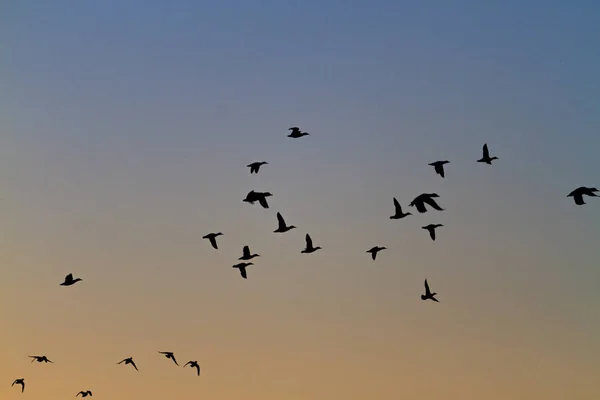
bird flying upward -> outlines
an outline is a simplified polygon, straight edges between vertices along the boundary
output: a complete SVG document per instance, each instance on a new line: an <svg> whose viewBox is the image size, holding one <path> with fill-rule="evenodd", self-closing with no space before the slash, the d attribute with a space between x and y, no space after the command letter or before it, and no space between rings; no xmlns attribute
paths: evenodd
<svg viewBox="0 0 600 400"><path fill-rule="evenodd" d="M425 294L423 295L421 295L421 299L424 300L430 299L436 302L440 302L433 296L437 295L437 293L431 293L427 280L426 278L424 282L425 290Z"/></svg>
<svg viewBox="0 0 600 400"><path fill-rule="evenodd" d="M216 233L210 233L202 237L204 239L208 239L214 249L218 249L216 238L217 237L222 235L224 235L220 232Z"/></svg>
<svg viewBox="0 0 600 400"><path fill-rule="evenodd" d="M59 285L64 286L69 286L73 285L78 282L83 280L80 278L78 278L74 279L72 274L70 273L65 277L64 282Z"/></svg>
<svg viewBox="0 0 600 400"><path fill-rule="evenodd" d="M493 160L498 160L498 157L490 157L487 143L483 145L482 153L482 158L476 161L479 162L485 163L491 165Z"/></svg>
<svg viewBox="0 0 600 400"><path fill-rule="evenodd" d="M303 253L312 253L322 248L318 246L317 247L313 247L312 239L308 233L305 237L306 245L305 249L300 252Z"/></svg>
<svg viewBox="0 0 600 400"><path fill-rule="evenodd" d="M292 229L297 228L293 225L288 226L285 221L281 214L278 211L277 215L278 223L278 228L273 232L278 233L284 233Z"/></svg>
<svg viewBox="0 0 600 400"><path fill-rule="evenodd" d="M405 213L403 213L401 206L396 198L394 196L393 201L395 209L395 214L392 216L390 216L390 219L401 219L409 215L413 215L409 212Z"/></svg>
<svg viewBox="0 0 600 400"><path fill-rule="evenodd" d="M251 254L249 247L247 245L243 247L242 252L242 257L241 257L237 260L250 260L256 257L260 257L260 255L258 254Z"/></svg>
<svg viewBox="0 0 600 400"><path fill-rule="evenodd" d="M167 352L159 351L159 353L165 355L165 356L167 359L171 359L178 367L179 365L176 360L173 352Z"/></svg>

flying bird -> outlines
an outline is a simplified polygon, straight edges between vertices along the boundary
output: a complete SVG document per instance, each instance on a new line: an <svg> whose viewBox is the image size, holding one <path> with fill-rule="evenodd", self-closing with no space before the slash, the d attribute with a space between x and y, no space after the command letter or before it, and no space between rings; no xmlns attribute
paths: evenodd
<svg viewBox="0 0 600 400"><path fill-rule="evenodd" d="M53 363L53 362L49 360L46 356L28 356L28 357L32 358L32 364L35 360L36 361L39 363L45 362L46 363Z"/></svg>
<svg viewBox="0 0 600 400"><path fill-rule="evenodd" d="M444 167L445 164L450 163L450 162L446 160L444 161L438 161L428 164L429 165L434 167L435 172L443 178L445 178Z"/></svg>
<svg viewBox="0 0 600 400"><path fill-rule="evenodd" d="M392 216L390 216L390 219L401 219L409 215L413 215L409 212L407 213L403 213L401 206L395 197L394 196L393 201L395 208L395 214Z"/></svg>
<svg viewBox="0 0 600 400"><path fill-rule="evenodd" d="M266 209L270 208L269 207L266 198L271 196L273 195L269 192L257 192L253 190L247 194L247 195L243 202L247 202L250 204L254 204L257 200L261 206Z"/></svg>
<svg viewBox="0 0 600 400"><path fill-rule="evenodd" d="M22 386L22 392L24 392L25 385L24 378L19 378L21 379L16 379L11 385L11 387L15 385L16 384L18 384Z"/></svg>
<svg viewBox="0 0 600 400"><path fill-rule="evenodd" d="M254 264L250 262L251 263L240 263L233 266L233 268L238 268L240 271L242 278L247 279L247 274L246 267L247 267Z"/></svg>
<svg viewBox="0 0 600 400"><path fill-rule="evenodd" d="M435 241L436 236L435 229L439 227L443 227L443 225L441 224L429 224L429 225L422 227L422 229L426 229L429 233L430 236L433 241Z"/></svg>
<svg viewBox="0 0 600 400"><path fill-rule="evenodd" d="M417 208L418 212L423 213L428 212L425 206L426 204L435 209L439 211L443 211L444 210L432 199L440 196L435 193L423 193L415 198L409 205L409 206Z"/></svg>
<svg viewBox="0 0 600 400"><path fill-rule="evenodd" d="M251 174L253 173L258 174L259 170L262 165L264 165L268 164L268 162L263 161L259 162L254 162L246 166L249 168L250 168L250 172Z"/></svg>
<svg viewBox="0 0 600 400"><path fill-rule="evenodd" d="M576 205L582 205L586 204L583 198L584 195L592 197L600 197L595 193L599 191L598 190L597 188L579 187L571 192L571 193L566 196L569 197L573 197L574 201Z"/></svg>
<svg viewBox="0 0 600 400"><path fill-rule="evenodd" d="M197 370L197 375L200 376L200 367L197 361L188 361L184 366L190 365L191 368L196 368Z"/></svg>
<svg viewBox="0 0 600 400"><path fill-rule="evenodd" d="M123 360L116 364L120 364L125 363L125 365L130 364L138 371L138 369L135 363L132 358L133 357L129 357Z"/></svg>
<svg viewBox="0 0 600 400"><path fill-rule="evenodd" d="M220 232L216 233L210 233L202 237L204 239L208 239L214 249L218 249L216 238L217 237L222 235L224 235Z"/></svg>
<svg viewBox="0 0 600 400"><path fill-rule="evenodd" d="M386 249L386 247L381 247L375 246L365 252L370 253L371 253L372 259L375 260L378 252L382 250Z"/></svg>
<svg viewBox="0 0 600 400"><path fill-rule="evenodd" d="M492 161L494 160L498 160L498 157L491 157L490 159L488 147L487 143L483 145L483 155L481 159L477 160L477 162L481 162L486 163L490 165L492 165Z"/></svg>
<svg viewBox="0 0 600 400"><path fill-rule="evenodd" d="M309 135L310 134L306 132L302 132L298 127L290 127L292 128L287 129L292 131L288 136L288 137L293 138L299 138L303 136Z"/></svg>
<svg viewBox="0 0 600 400"><path fill-rule="evenodd" d="M433 296L437 295L437 293L431 293L427 280L426 278L424 283L425 289L425 295L421 295L421 299L424 300L430 299L436 302L440 302Z"/></svg>
<svg viewBox="0 0 600 400"><path fill-rule="evenodd" d="M251 254L249 247L250 246L244 246L242 252L242 257L241 257L237 260L250 260L256 257L260 257L260 255L258 254Z"/></svg>
<svg viewBox="0 0 600 400"><path fill-rule="evenodd" d="M277 215L278 223L278 228L273 232L278 233L283 233L295 228L297 228L293 225L288 226L285 221L281 214L278 211Z"/></svg>
<svg viewBox="0 0 600 400"><path fill-rule="evenodd" d="M80 394L83 397L92 396L92 392L89 390L85 391L80 391L76 396L77 398Z"/></svg>
<svg viewBox="0 0 600 400"><path fill-rule="evenodd" d="M64 282L59 285L64 286L70 286L80 281L82 281L82 279L80 278L73 279L73 276L70 272L65 278Z"/></svg>
<svg viewBox="0 0 600 400"><path fill-rule="evenodd" d="M173 352L167 352L159 351L159 353L165 355L165 356L167 359L171 359L178 367L179 365L176 360Z"/></svg>
<svg viewBox="0 0 600 400"><path fill-rule="evenodd" d="M313 245L311 237L310 238L309 234L306 234L305 238L306 244L306 248L300 252L303 253L312 253L320 249L322 248L318 246L317 247L313 247Z"/></svg>

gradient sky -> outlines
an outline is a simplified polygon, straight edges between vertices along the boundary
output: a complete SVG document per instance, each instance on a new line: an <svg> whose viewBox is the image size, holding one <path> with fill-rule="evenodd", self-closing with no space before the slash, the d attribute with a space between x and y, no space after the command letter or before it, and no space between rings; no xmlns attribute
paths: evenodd
<svg viewBox="0 0 600 400"><path fill-rule="evenodd" d="M600 186L598 155L600 148L600 6L597 1L333 1L165 1L17 1L0 4L0 191L1 398L63 399L90 388L95 398L112 400L183 398L267 400L342 399L557 400L599 397L600 339L600 199L578 208L566 195L577 186ZM394 196L405 206L421 192L438 192L444 212L431 212L392 222ZM245 244L261 255L244 281L232 267ZM250 189L273 191L270 210L240 202ZM157 353L160 349L174 351L180 363L198 359L203 376L177 367ZM300 254L307 231L324 249L312 255ZM500 160L491 167L477 162L484 142ZM277 210L298 230L275 235ZM443 180L426 164L441 159L451 160ZM421 302L424 277L442 302ZM224 233L217 252L201 236L216 230ZM288 127L297 125L312 135L295 141L286 137ZM85 281L67 289L58 285L70 271ZM442 222L435 243L420 226ZM31 364L26 355L45 354L56 364ZM373 263L365 251L376 244L388 247ZM249 175L247 163L268 160L259 175ZM140 372L115 363L133 355ZM23 395L9 383L22 376L28 385Z"/></svg>

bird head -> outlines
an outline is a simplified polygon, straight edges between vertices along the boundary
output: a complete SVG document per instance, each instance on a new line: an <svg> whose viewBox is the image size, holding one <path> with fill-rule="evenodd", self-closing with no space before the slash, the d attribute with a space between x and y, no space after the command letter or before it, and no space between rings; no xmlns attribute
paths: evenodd
<svg viewBox="0 0 600 400"><path fill-rule="evenodd" d="M426 300L426 296L424 295L422 295L420 296L422 300Z"/></svg>
<svg viewBox="0 0 600 400"><path fill-rule="evenodd" d="M292 225L287 228L289 229L294 229L297 227L293 225Z"/></svg>

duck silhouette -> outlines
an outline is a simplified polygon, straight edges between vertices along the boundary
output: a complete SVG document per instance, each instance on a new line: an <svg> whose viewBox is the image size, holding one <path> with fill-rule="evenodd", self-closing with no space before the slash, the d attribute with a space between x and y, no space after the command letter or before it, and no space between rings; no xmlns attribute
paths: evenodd
<svg viewBox="0 0 600 400"><path fill-rule="evenodd" d="M116 364L120 364L125 363L125 365L129 364L133 366L136 370L137 371L139 371L132 357L129 357L123 360Z"/></svg>
<svg viewBox="0 0 600 400"><path fill-rule="evenodd" d="M285 221L281 214L278 211L277 215L278 223L278 228L273 232L276 233L284 233L292 229L293 229L297 228L293 225L288 226Z"/></svg>
<svg viewBox="0 0 600 400"><path fill-rule="evenodd" d="M288 136L288 137L293 138L299 138L310 134L306 132L302 132L298 127L290 127L292 128L287 129L292 131Z"/></svg>
<svg viewBox="0 0 600 400"><path fill-rule="evenodd" d="M254 204L257 200L261 206L266 209L268 209L269 205L266 199L266 198L271 196L273 195L269 192L257 192L253 190L247 194L246 198L241 201L246 202L250 204Z"/></svg>
<svg viewBox="0 0 600 400"><path fill-rule="evenodd" d="M242 278L247 279L247 274L246 267L251 266L249 265L254 265L254 264L250 262L248 263L240 263L233 266L233 268L238 268L242 277Z"/></svg>
<svg viewBox="0 0 600 400"><path fill-rule="evenodd" d="M165 355L165 356L167 359L171 359L178 367L179 365L176 360L173 352L167 352L159 351L159 353Z"/></svg>
<svg viewBox="0 0 600 400"><path fill-rule="evenodd" d="M92 396L92 392L89 390L85 391L81 391L75 396L77 397L81 395L83 397Z"/></svg>
<svg viewBox="0 0 600 400"><path fill-rule="evenodd" d="M437 295L437 293L431 293L427 280L426 278L424 282L425 290L425 294L423 295L421 295L421 299L424 300L430 299L436 302L440 302L433 296Z"/></svg>
<svg viewBox="0 0 600 400"><path fill-rule="evenodd" d="M200 376L200 367L197 361L188 361L184 366L190 365L191 368L196 368L197 370L197 375Z"/></svg>
<svg viewBox="0 0 600 400"><path fill-rule="evenodd" d="M600 197L595 193L599 191L597 190L599 189L592 187L593 188L584 187L579 187L567 195L567 197L573 197L574 201L576 205L582 205L586 204L583 198L584 195L592 197Z"/></svg>
<svg viewBox="0 0 600 400"><path fill-rule="evenodd" d="M32 363L36 361L39 363L45 362L46 363L54 363L45 356L29 356L27 357L32 358Z"/></svg>
<svg viewBox="0 0 600 400"><path fill-rule="evenodd" d="M67 275L66 276L64 282L59 285L62 286L69 286L73 285L78 282L83 280L80 278L78 278L74 279L72 274L71 273Z"/></svg>
<svg viewBox="0 0 600 400"><path fill-rule="evenodd" d="M260 257L260 255L258 254L251 254L250 251L249 246L244 246L242 250L242 257L241 257L237 260L250 260L256 257Z"/></svg>
<svg viewBox="0 0 600 400"><path fill-rule="evenodd" d="M13 380L15 381L11 384L11 387L17 384L22 386L22 394L24 391L25 385L24 378L20 378L20 379Z"/></svg>
<svg viewBox="0 0 600 400"><path fill-rule="evenodd" d="M482 151L483 155L481 159L477 160L477 162L480 162L485 163L491 165L493 160L498 160L498 157L490 157L487 143L483 145L483 147Z"/></svg>
<svg viewBox="0 0 600 400"><path fill-rule="evenodd" d="M224 235L220 232L216 233L210 233L202 237L204 239L208 239L214 249L218 249L216 238L217 237L222 235Z"/></svg>
<svg viewBox="0 0 600 400"><path fill-rule="evenodd" d="M370 253L371 253L372 259L375 260L378 252L382 250L386 249L386 247L383 247L375 246L365 252Z"/></svg>
<svg viewBox="0 0 600 400"><path fill-rule="evenodd" d="M259 170L262 165L267 165L268 163L269 162L262 161L260 162L254 162L246 166L249 168L250 168L250 173L253 174L258 174Z"/></svg>
<svg viewBox="0 0 600 400"><path fill-rule="evenodd" d="M303 253L312 253L322 248L318 246L317 247L313 247L312 239L308 233L305 237L306 245L305 249L300 252Z"/></svg>
<svg viewBox="0 0 600 400"><path fill-rule="evenodd" d="M436 236L435 229L439 227L443 227L443 225L441 224L430 224L421 228L424 229L428 231L430 236L433 241L435 241Z"/></svg>
<svg viewBox="0 0 600 400"><path fill-rule="evenodd" d="M429 165L434 167L435 172L443 178L445 178L444 167L445 164L450 163L450 162L446 160L444 161L438 161L428 164Z"/></svg>
<svg viewBox="0 0 600 400"><path fill-rule="evenodd" d="M405 213L403 213L401 206L396 198L394 196L393 201L395 209L395 213L394 215L389 217L391 219L401 219L409 215L413 215L409 212Z"/></svg>
<svg viewBox="0 0 600 400"><path fill-rule="evenodd" d="M415 198L409 205L411 207L415 207L419 213L423 213L427 212L425 205L428 205L434 209L440 211L444 211L436 202L436 201L432 199L440 196L435 193L423 193Z"/></svg>

